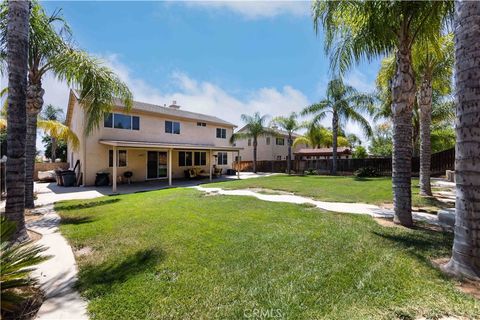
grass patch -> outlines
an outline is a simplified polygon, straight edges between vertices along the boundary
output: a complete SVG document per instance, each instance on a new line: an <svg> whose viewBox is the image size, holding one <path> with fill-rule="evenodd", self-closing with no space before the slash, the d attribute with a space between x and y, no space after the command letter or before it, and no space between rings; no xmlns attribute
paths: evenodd
<svg viewBox="0 0 480 320"><path fill-rule="evenodd" d="M283 319L371 319L414 318L419 316L436 317L442 315L477 316L480 311L476 301L455 289L454 282L446 278L430 264L430 259L447 256L451 251L452 235L436 232L383 227L367 216L329 213L305 206L262 201L251 197L205 196L201 192L190 189L170 189L151 192L112 197L120 200L105 203L105 198L59 203L56 208L63 219L83 222L60 225L61 231L75 248L92 247L91 254L78 257L79 271L78 289L89 301L89 311L92 319L242 319L258 310L280 313Z"/></svg>
<svg viewBox="0 0 480 320"><path fill-rule="evenodd" d="M289 192L323 201L342 202L381 204L392 203L393 201L391 178L387 177L373 178L360 178L349 176L321 176L275 175L267 177L212 183L203 185L207 187L218 187L226 189L235 189L256 188L278 190ZM446 207L447 205L433 198L424 198L419 195L418 178L412 179L412 202L413 206L424 207Z"/></svg>

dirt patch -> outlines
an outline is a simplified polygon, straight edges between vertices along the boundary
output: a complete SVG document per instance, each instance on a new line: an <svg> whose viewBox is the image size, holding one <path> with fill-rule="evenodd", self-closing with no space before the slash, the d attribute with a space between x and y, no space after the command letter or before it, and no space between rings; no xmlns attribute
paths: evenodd
<svg viewBox="0 0 480 320"><path fill-rule="evenodd" d="M29 296L21 303L20 303L17 310L13 312L2 312L1 318L5 320L27 320L34 319L44 300L44 295L42 291L37 287L27 287L20 289L15 289L16 292Z"/></svg>
<svg viewBox="0 0 480 320"><path fill-rule="evenodd" d="M415 226L412 228L408 228L401 225L393 222L393 219L383 218L374 218L375 221L380 225L384 227L393 227L405 229L412 229L424 231L446 232L446 230L439 226L429 224L424 222L418 221L415 222Z"/></svg>
<svg viewBox="0 0 480 320"><path fill-rule="evenodd" d="M456 288L465 293L470 295L479 300L480 300L480 281L473 281L465 279L460 280L456 278L456 285L455 283ZM433 265L437 268L441 270L441 266L445 265L448 262L450 258L444 258L446 257L442 258L435 259L431 261Z"/></svg>
<svg viewBox="0 0 480 320"><path fill-rule="evenodd" d="M36 232L29 229L27 229L27 232L29 236L30 240L33 240L31 241L35 242L41 239L42 237L42 235L41 234Z"/></svg>
<svg viewBox="0 0 480 320"><path fill-rule="evenodd" d="M28 223L35 222L41 219L42 219L43 215L42 214L34 213L30 211L26 211L25 214L25 222Z"/></svg>
<svg viewBox="0 0 480 320"><path fill-rule="evenodd" d="M77 257L83 257L91 255L93 253L93 249L91 247L85 246L87 247L83 247L77 250L75 250L74 255Z"/></svg>

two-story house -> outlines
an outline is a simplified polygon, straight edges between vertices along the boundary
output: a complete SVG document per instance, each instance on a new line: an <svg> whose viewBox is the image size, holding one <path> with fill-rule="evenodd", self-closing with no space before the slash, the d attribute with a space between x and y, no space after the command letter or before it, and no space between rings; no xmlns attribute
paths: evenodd
<svg viewBox="0 0 480 320"><path fill-rule="evenodd" d="M257 139L257 161L287 160L288 155L288 132L279 129L275 127L267 129L276 131L276 135L268 135L262 136ZM240 153L241 161L253 161L253 139L242 139L236 141L235 145L241 148ZM293 158L293 153L299 148L306 146L302 146L292 147L292 160ZM292 138L293 140L300 135L293 133ZM246 126L237 131L242 132L246 130Z"/></svg>
<svg viewBox="0 0 480 320"><path fill-rule="evenodd" d="M85 110L81 105L78 93L71 89L67 113L67 124L79 137L80 147L76 150L69 146L68 160L72 166L79 162L83 185L94 185L97 172L109 172L114 193L118 181L127 170L132 173L131 181L142 181L158 179L166 179L172 185L172 179L184 177L185 170L193 167L202 169L211 179L213 169L231 169L231 164L241 147L234 147L229 142L236 125L213 116L182 110L175 102L169 106L160 106L135 101L129 113L120 104L114 107L111 113L106 114L99 128L88 135L84 133L86 117Z"/></svg>

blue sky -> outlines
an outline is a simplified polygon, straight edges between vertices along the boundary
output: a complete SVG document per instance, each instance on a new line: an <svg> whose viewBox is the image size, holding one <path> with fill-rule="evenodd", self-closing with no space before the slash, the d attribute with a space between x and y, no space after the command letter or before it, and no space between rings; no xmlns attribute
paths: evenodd
<svg viewBox="0 0 480 320"><path fill-rule="evenodd" d="M328 58L324 55L322 34L315 35L308 2L197 2L42 2L48 13L60 8L72 28L75 41L79 47L105 60L130 86L137 100L163 105L175 100L186 110L213 114L240 125L240 114L258 112L272 116L281 115L300 110L306 105L321 99L330 75ZM346 75L346 81L360 90L372 90L379 62L361 64ZM44 81L46 89L45 103L52 103L65 107L67 96L67 87L51 78ZM348 126L347 131L357 132L356 126Z"/></svg>

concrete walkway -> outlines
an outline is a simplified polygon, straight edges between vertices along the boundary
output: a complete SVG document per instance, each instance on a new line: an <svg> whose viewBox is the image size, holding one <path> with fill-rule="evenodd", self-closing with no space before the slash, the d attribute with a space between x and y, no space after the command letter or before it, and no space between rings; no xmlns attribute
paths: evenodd
<svg viewBox="0 0 480 320"><path fill-rule="evenodd" d="M375 218L393 218L394 214L393 210L389 210L381 208L375 205L360 203L352 203L330 202L319 201L309 198L292 194L273 195L260 193L250 190L226 190L219 188L208 188L200 186L196 186L192 188L211 194L217 194L235 196L251 196L261 200L275 202L281 202L297 204L310 204L324 210L342 213L364 214L369 215ZM412 213L414 221L421 221L429 224L449 227L440 223L436 215L420 212L414 212Z"/></svg>
<svg viewBox="0 0 480 320"><path fill-rule="evenodd" d="M49 205L35 209L33 212L44 216L39 220L27 224L27 228L42 235L42 238L35 243L47 247L45 254L53 256L52 258L40 264L31 275L38 279L46 299L43 303L35 319L56 320L79 320L88 319L87 312L87 303L74 288L74 285L77 280L77 268L73 252L70 246L66 240L61 234L58 229L58 225L60 221L60 217L54 212L53 205Z"/></svg>

